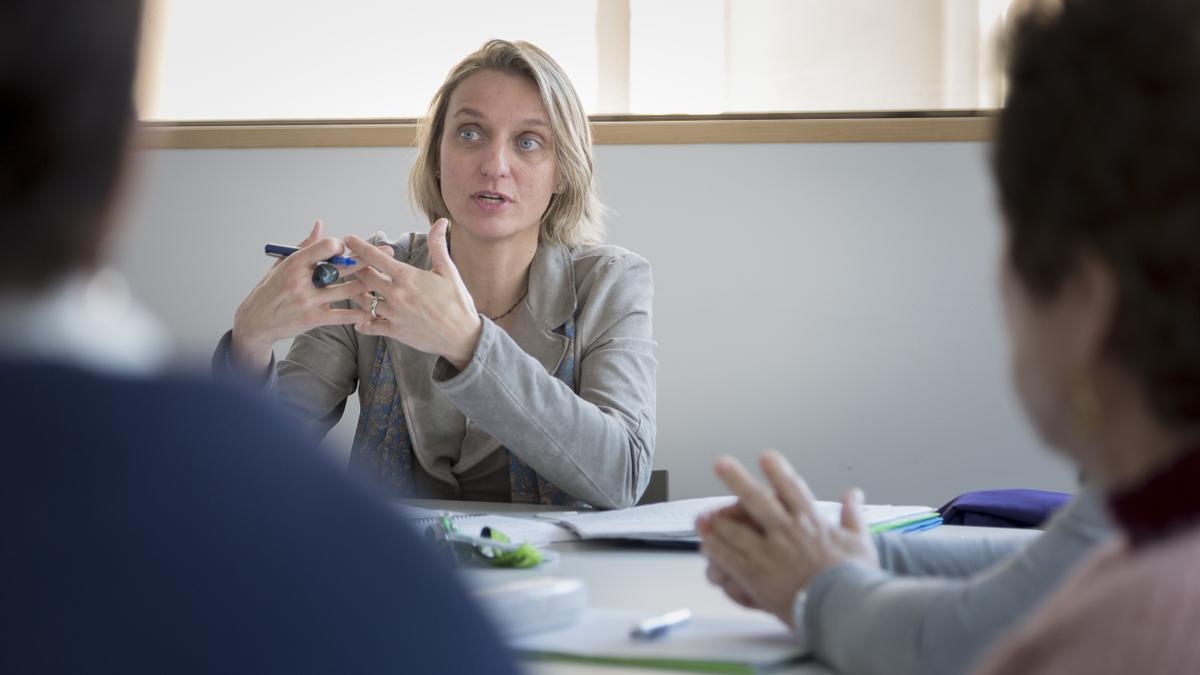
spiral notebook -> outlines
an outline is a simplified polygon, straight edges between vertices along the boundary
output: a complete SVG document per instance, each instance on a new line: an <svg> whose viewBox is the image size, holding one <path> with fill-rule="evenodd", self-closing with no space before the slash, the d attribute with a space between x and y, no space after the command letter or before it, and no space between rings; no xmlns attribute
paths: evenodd
<svg viewBox="0 0 1200 675"><path fill-rule="evenodd" d="M404 520L416 525L435 524L442 515L448 516L453 521L461 521L488 515L488 512L462 512L428 509L401 503L393 504Z"/></svg>

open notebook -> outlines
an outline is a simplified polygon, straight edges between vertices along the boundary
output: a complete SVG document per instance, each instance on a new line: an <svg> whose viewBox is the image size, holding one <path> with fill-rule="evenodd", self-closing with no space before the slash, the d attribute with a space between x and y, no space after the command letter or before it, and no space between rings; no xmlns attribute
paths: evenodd
<svg viewBox="0 0 1200 675"><path fill-rule="evenodd" d="M700 515L734 503L735 497L721 496L680 500L609 511L566 512L551 520L553 513L542 514L544 518L516 517L483 512L457 512L426 509L406 504L395 504L402 518L421 529L435 523L438 515L447 514L460 529L474 532L486 525L501 531L513 541L530 543L536 546L580 539L608 539L642 541L692 546L700 543L695 528L695 519ZM865 518L873 531L917 531L941 524L941 518L932 508L922 506L865 505L864 511ZM816 502L822 513L833 519L839 518L841 506L839 502Z"/></svg>
<svg viewBox="0 0 1200 675"><path fill-rule="evenodd" d="M557 522L577 533L581 539L627 539L645 541L689 543L699 542L694 523L698 516L734 503L737 499L731 495L659 503L619 510L591 512L561 516ZM936 511L926 506L865 505L864 510L865 519L873 531L900 529L916 530L939 524L941 520ZM840 517L841 506L840 502L817 502L820 512L828 518L835 519Z"/></svg>

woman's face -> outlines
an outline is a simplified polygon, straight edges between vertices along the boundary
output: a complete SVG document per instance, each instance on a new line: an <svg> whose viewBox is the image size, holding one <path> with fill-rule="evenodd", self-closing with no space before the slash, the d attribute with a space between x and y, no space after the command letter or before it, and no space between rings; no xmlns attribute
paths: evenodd
<svg viewBox="0 0 1200 675"><path fill-rule="evenodd" d="M1001 263L1001 292L1009 340L1011 375L1016 392L1026 415L1044 441L1058 448L1063 440L1067 418L1064 402L1064 385L1054 353L1052 336L1049 329L1050 321L1046 309L1032 300L1005 258Z"/></svg>
<svg viewBox="0 0 1200 675"><path fill-rule="evenodd" d="M452 225L473 237L492 241L520 237L537 237L540 221L556 189L558 170L549 118L535 83L527 78L498 71L484 70L465 78L451 94L440 140L440 180L442 197L450 212Z"/></svg>
<svg viewBox="0 0 1200 675"><path fill-rule="evenodd" d="M1091 376L1090 364L1095 364L1106 319L1094 286L1073 277L1064 282L1057 293L1046 299L1032 297L1005 255L1001 262L1001 292L1009 338L1010 362L1014 386L1026 415L1044 441L1073 459L1078 464L1084 461L1091 441L1085 429L1080 429L1071 405L1081 378Z"/></svg>

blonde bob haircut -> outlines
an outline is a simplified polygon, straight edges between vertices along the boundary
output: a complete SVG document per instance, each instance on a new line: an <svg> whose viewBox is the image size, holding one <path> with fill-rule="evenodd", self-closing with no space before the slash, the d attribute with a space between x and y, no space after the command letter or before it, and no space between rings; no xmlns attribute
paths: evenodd
<svg viewBox="0 0 1200 675"><path fill-rule="evenodd" d="M591 127L575 89L561 68L547 53L530 43L519 41L490 40L455 66L435 95L426 116L421 122L417 136L418 155L409 176L409 187L413 202L433 221L450 215L440 190L440 147L450 98L457 86L469 76L481 71L492 70L525 77L536 83L549 119L558 171L559 187L553 195L539 225L541 241L574 247L590 243L599 243L604 235L603 218L604 208L597 195L594 173Z"/></svg>

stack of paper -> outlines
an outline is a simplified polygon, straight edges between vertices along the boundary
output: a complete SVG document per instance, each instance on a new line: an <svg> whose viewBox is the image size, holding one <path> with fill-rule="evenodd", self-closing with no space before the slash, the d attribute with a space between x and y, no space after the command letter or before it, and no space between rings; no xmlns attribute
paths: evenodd
<svg viewBox="0 0 1200 675"><path fill-rule="evenodd" d="M583 539L629 539L647 541L692 543L699 542L694 523L698 516L732 504L737 500L733 495L666 502L618 510L567 515L559 519L559 523L571 529ZM865 505L864 516L872 531L900 530L918 525L930 527L941 522L935 510L925 506ZM840 518L841 504L837 502L817 502L818 509L826 518L835 519Z"/></svg>
<svg viewBox="0 0 1200 675"><path fill-rule="evenodd" d="M725 673L753 673L779 666L806 654L808 649L776 620L765 615L722 618L700 616L656 639L640 640L631 638L630 631L635 623L648 617L632 610L592 608L585 611L582 620L570 627L516 639L511 645L526 656L580 662Z"/></svg>

